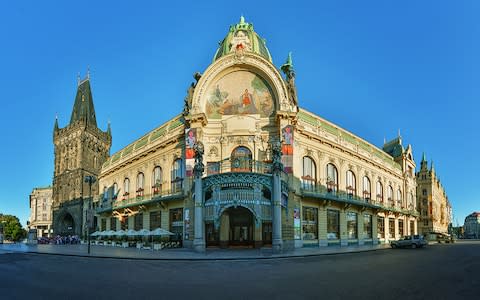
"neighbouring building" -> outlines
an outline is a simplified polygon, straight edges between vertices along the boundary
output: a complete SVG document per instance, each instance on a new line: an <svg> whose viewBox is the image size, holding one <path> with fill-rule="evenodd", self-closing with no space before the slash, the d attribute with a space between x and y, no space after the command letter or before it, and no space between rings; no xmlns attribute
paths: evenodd
<svg viewBox="0 0 480 300"><path fill-rule="evenodd" d="M54 199L57 206L57 227L79 222L83 202L73 202L83 198L87 187L81 179L87 174L98 175L99 185L94 187L97 230L144 229L150 230L161 227L175 233L171 238L202 252L207 247L227 247L234 246L259 247L271 245L275 252L295 247L385 243L407 234L417 234L417 217L415 163L410 145L404 147L400 136L379 148L346 130L300 107L295 84L295 72L291 56L278 68L274 63L265 42L242 17L239 23L231 26L215 53L212 63L202 74L196 73L185 98L183 112L134 141L107 159L110 142L110 132L101 132L96 126L94 115L78 114L83 95L88 105L82 107L93 113L93 104L90 92L84 95L81 88L89 86L87 81L80 84L70 126L64 129L55 128L55 168Z"/></svg>
<svg viewBox="0 0 480 300"><path fill-rule="evenodd" d="M34 188L29 196L30 214L29 221L28 225L29 229L37 229L37 237L51 237L53 233L52 224L52 204L53 200L52 195L52 186L46 187L40 187Z"/></svg>
<svg viewBox="0 0 480 300"><path fill-rule="evenodd" d="M97 126L89 75L85 80L79 80L69 125L60 129L56 118L53 132L54 154L53 199L53 228L55 234L66 235L85 235L86 229L87 210L91 205L91 196L98 194L98 181L88 183L85 178L95 178L99 176L102 164L108 159L111 143L111 133L109 125L106 132L100 130Z"/></svg>
<svg viewBox="0 0 480 300"><path fill-rule="evenodd" d="M449 234L448 230L452 217L452 208L447 196L446 192L439 179L435 171L433 161L431 164L429 169L428 165L425 154L424 154L422 158L420 169L416 174L417 186L417 204L420 213L419 226L419 233L431 239L435 239L438 233Z"/></svg>
<svg viewBox="0 0 480 300"><path fill-rule="evenodd" d="M473 212L473 213L469 215L465 218L464 225L464 237L467 238L472 238L479 239L480 237L480 212Z"/></svg>

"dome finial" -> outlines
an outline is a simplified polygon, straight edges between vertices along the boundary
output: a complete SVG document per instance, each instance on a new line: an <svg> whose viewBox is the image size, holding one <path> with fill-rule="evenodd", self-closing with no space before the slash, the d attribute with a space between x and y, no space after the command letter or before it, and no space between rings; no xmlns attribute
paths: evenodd
<svg viewBox="0 0 480 300"><path fill-rule="evenodd" d="M239 24L244 24L245 23L245 19L242 13L241 15Z"/></svg>

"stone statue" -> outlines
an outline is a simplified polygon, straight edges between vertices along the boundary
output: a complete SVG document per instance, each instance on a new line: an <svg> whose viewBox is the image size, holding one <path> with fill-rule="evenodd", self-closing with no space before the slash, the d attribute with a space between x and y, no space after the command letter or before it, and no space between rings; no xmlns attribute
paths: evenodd
<svg viewBox="0 0 480 300"><path fill-rule="evenodd" d="M282 155L281 150L281 146L279 142L273 142L272 145L272 154L273 168L273 172L278 171L282 171L283 169L283 165L281 161L281 157Z"/></svg>
<svg viewBox="0 0 480 300"><path fill-rule="evenodd" d="M184 99L184 105L183 114L184 116L188 115L192 106L193 96L195 88L202 75L201 73L197 72L195 72L193 76L196 82L192 82L187 90L187 94Z"/></svg>
<svg viewBox="0 0 480 300"><path fill-rule="evenodd" d="M291 55L291 51L287 58L287 59L286 63L281 66L281 69L286 76L286 80L287 90L289 98L291 104L297 106L298 104L295 82L295 72L293 66Z"/></svg>
<svg viewBox="0 0 480 300"><path fill-rule="evenodd" d="M195 162L194 169L193 171L195 176L201 177L203 174L204 170L203 157L204 151L204 147L202 142L196 142L193 147L195 154L194 153Z"/></svg>

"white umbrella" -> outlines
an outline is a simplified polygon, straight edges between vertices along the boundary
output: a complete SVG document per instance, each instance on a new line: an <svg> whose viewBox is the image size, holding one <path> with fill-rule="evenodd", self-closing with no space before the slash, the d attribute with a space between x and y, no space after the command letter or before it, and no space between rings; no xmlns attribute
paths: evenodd
<svg viewBox="0 0 480 300"><path fill-rule="evenodd" d="M92 236L98 236L102 233L100 231L96 231L91 234L89 235Z"/></svg>
<svg viewBox="0 0 480 300"><path fill-rule="evenodd" d="M148 230L146 229L142 229L138 231L137 230L137 234L143 236L150 236L151 234L152 233Z"/></svg>
<svg viewBox="0 0 480 300"><path fill-rule="evenodd" d="M152 235L155 236L162 236L175 235L175 234L169 231L159 227L149 233Z"/></svg>
<svg viewBox="0 0 480 300"><path fill-rule="evenodd" d="M136 236L140 235L138 233L138 231L131 229L130 229L126 231L126 235L129 236Z"/></svg>
<svg viewBox="0 0 480 300"><path fill-rule="evenodd" d="M108 230L109 231L105 231L103 234L104 236L108 236L108 237L116 235L116 232L112 230Z"/></svg>
<svg viewBox="0 0 480 300"><path fill-rule="evenodd" d="M122 230L118 230L116 231L115 232L115 236L124 236L126 235L126 231Z"/></svg>

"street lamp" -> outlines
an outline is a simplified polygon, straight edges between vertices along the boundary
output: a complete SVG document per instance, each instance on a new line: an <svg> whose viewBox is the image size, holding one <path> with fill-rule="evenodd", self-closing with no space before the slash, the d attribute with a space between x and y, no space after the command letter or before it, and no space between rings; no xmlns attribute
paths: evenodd
<svg viewBox="0 0 480 300"><path fill-rule="evenodd" d="M90 230L93 224L93 220L92 201L92 186L96 181L96 177L92 175L88 175L84 177L84 181L89 184L89 198L87 212L86 216L87 240L88 247L87 248L88 254L90 254Z"/></svg>

